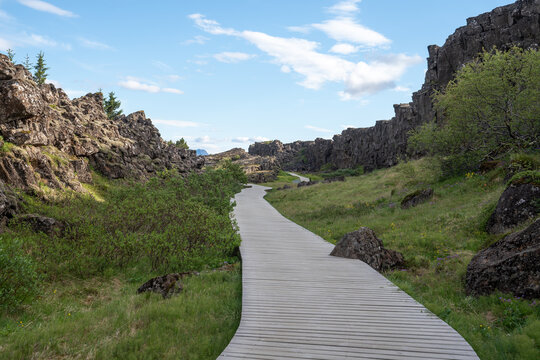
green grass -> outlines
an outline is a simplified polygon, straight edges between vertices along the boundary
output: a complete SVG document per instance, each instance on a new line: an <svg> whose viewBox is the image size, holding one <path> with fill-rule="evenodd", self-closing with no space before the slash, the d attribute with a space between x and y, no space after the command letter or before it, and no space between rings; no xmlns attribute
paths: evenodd
<svg viewBox="0 0 540 360"><path fill-rule="evenodd" d="M279 191L270 191L266 197L282 214L319 235L334 244L345 234L364 226L371 228L383 242L385 247L402 252L407 264L406 268L387 273L389 279L460 332L483 359L536 359L540 357L540 306L529 301L518 299L506 294L477 297L465 296L464 279L467 265L474 254L501 237L486 234L482 227L505 187L504 178L496 172L484 176L473 173L440 181L440 168L434 160L422 159L355 177L347 177L345 181ZM435 194L431 201L408 210L400 209L399 204L402 198L416 189L431 185Z"/></svg>
<svg viewBox="0 0 540 360"><path fill-rule="evenodd" d="M24 193L23 212L50 216L66 224L64 230L48 234L36 233L29 227L14 220L0 238L0 359L178 359L215 359L227 345L239 324L241 305L241 283L239 265L229 272L208 270L238 260L233 253L240 240L230 216L233 206L229 199L238 191L245 176L239 168L231 167L183 176L171 171L165 171L144 184L121 180L111 181L93 173L94 183L86 186L87 194L56 191L46 200ZM185 279L184 292L170 299L164 299L158 294L135 294L137 288L153 276L195 269L202 270L202 275Z"/></svg>
<svg viewBox="0 0 540 360"><path fill-rule="evenodd" d="M239 323L241 307L241 277L237 266L231 272L210 272L184 279L184 292L169 299L162 299L161 295L150 293L136 294L136 288L152 276L159 275L128 271L118 275L80 280L70 280L49 284L38 300L26 308L24 312L0 318L0 358L5 359L208 359L215 359L230 341Z"/></svg>
<svg viewBox="0 0 540 360"><path fill-rule="evenodd" d="M288 173L284 171L280 171L276 180L272 182L266 183L262 183L259 185L265 186L269 186L274 188L283 187L284 185L288 185L295 186L292 181L299 180L299 178Z"/></svg>

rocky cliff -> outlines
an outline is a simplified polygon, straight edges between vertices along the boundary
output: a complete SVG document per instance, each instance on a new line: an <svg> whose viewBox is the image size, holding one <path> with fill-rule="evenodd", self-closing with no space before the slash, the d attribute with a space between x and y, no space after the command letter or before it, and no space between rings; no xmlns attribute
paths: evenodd
<svg viewBox="0 0 540 360"><path fill-rule="evenodd" d="M492 11L466 20L468 25L458 28L441 47L434 45L428 46L429 56L427 60L428 67L422 88L413 94L411 103L407 104L394 105L395 115L392 119L376 122L375 126L367 128L350 128L328 140L319 139L314 142L296 142L291 144L259 143L250 146L249 153L253 155L265 155L270 153L280 159L284 168L295 170L318 170L322 164L329 164L341 168L348 168L363 165L367 170L395 165L401 157L406 156L408 132L419 125L436 119L431 98L433 92L444 88L462 65L474 59L484 49L500 48L504 50L516 45L523 48L537 47L540 42L540 0L519 0L512 4L497 8ZM279 148L283 149L283 154L275 151Z"/></svg>
<svg viewBox="0 0 540 360"><path fill-rule="evenodd" d="M13 65L5 55L0 55L0 157L0 180L15 187L26 189L38 189L45 186L56 189L68 188L77 191L84 191L81 183L92 182L90 166L110 178L122 178L145 179L157 171L175 168L182 172L200 169L204 163L204 158L195 156L195 151L180 149L163 141L158 131L142 111L108 120L103 108L102 93L91 94L72 100L60 89L55 88L52 84L37 85L28 71L21 65Z"/></svg>

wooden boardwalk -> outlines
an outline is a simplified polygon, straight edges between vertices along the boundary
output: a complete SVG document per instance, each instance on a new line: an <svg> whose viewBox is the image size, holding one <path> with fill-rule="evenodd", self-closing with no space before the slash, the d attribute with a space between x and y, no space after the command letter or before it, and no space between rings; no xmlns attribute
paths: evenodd
<svg viewBox="0 0 540 360"><path fill-rule="evenodd" d="M362 261L328 256L333 246L314 234L283 217L263 199L265 192L262 186L254 186L242 191L236 198L235 216L238 222L242 239L241 251L243 259L243 302L241 322L234 338L218 359L428 359L477 359L476 354L467 342L454 330Z"/></svg>

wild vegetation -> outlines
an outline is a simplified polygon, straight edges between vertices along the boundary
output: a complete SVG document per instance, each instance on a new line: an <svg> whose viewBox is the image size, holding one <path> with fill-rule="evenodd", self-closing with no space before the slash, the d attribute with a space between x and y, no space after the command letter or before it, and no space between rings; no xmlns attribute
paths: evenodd
<svg viewBox="0 0 540 360"><path fill-rule="evenodd" d="M465 65L458 71L454 80L450 82L444 91L435 94L434 99L435 108L442 120L428 123L413 132L409 140L411 150L424 152L442 157L443 168L447 174L456 174L475 170L482 161L492 160L511 152L521 152L537 149L540 145L540 69L540 51L531 49L527 50L513 48L505 53L498 50L485 52L477 59Z"/></svg>
<svg viewBox="0 0 540 360"><path fill-rule="evenodd" d="M228 266L226 271L211 272L225 263L236 263L235 250L240 240L230 216L233 206L230 200L245 181L245 175L232 164L224 164L221 168L183 177L172 171L165 171L145 183L121 181L112 182L93 174L95 184L87 187L89 194L64 193L43 201L25 194L24 213L37 213L57 219L64 225L49 234L37 233L21 221L13 220L8 231L0 235L0 297L1 301L0 334L0 357L13 358L171 358L204 359L217 357L233 335L239 321L241 290L238 266ZM135 295L136 288L153 276L198 269L202 275L186 278L184 292L179 296L164 300L157 294Z"/></svg>
<svg viewBox="0 0 540 360"><path fill-rule="evenodd" d="M502 237L486 234L485 224L507 182L506 177L511 168L529 169L515 178L539 173L540 153L506 156L506 165L485 173L471 172L451 177L442 177L440 159L430 158L401 163L397 166L359 176L347 177L346 181L278 191L272 190L266 197L282 214L332 243L339 241L342 236L363 226L373 229L386 247L404 253L406 268L386 273L388 278L453 327L469 341L482 359L536 359L540 354L540 307L537 301L527 301L508 294L497 293L490 296L473 297L465 295L464 280L466 268L473 255ZM435 195L431 201L407 210L401 209L399 203L407 194L428 186L433 187Z"/></svg>

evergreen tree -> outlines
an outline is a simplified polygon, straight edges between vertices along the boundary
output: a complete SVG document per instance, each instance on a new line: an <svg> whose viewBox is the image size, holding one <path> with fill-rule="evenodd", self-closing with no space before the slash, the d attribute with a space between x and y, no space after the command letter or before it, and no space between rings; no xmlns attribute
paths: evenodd
<svg viewBox="0 0 540 360"><path fill-rule="evenodd" d="M35 72L34 73L34 81L39 85L40 85L44 84L48 75L46 72L49 68L47 67L46 66L44 58L44 54L45 53L41 52L37 55L37 61L36 65L34 65Z"/></svg>
<svg viewBox="0 0 540 360"><path fill-rule="evenodd" d="M28 54L27 54L24 61L23 65L30 73L32 70L32 65L29 58Z"/></svg>
<svg viewBox="0 0 540 360"><path fill-rule="evenodd" d="M175 144L176 147L183 149L189 149L189 147L184 138L180 138L182 139L176 141Z"/></svg>
<svg viewBox="0 0 540 360"><path fill-rule="evenodd" d="M13 50L11 49L7 49L7 55L10 61L13 62L15 54Z"/></svg>
<svg viewBox="0 0 540 360"><path fill-rule="evenodd" d="M119 109L121 103L115 96L114 92L110 92L108 98L104 100L104 104L103 102L104 109L109 119L112 119L119 115L123 114L123 110Z"/></svg>

